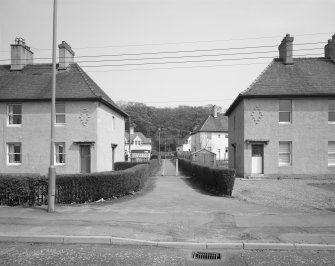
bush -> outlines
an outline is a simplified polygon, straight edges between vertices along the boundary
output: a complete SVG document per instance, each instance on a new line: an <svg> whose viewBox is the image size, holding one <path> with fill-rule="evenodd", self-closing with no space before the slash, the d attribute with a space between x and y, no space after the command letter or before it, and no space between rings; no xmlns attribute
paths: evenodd
<svg viewBox="0 0 335 266"><path fill-rule="evenodd" d="M179 159L179 167L184 171L190 175L198 182L199 182L204 189L214 194L219 195L227 195L231 197L232 193L235 180L235 171L236 170L232 169L213 167L204 166L186 159Z"/></svg>
<svg viewBox="0 0 335 266"><path fill-rule="evenodd" d="M153 174L158 170L159 165L157 160L153 160L145 164L140 164L125 170L93 173L87 174L75 174L57 175L56 180L56 203L61 203L65 204L74 203L92 202L102 198L106 199L114 197L119 197L127 194L131 192L140 190L144 185L148 177ZM25 206L30 206L46 204L48 189L48 178L35 174L0 174L0 204L12 206L18 205Z"/></svg>
<svg viewBox="0 0 335 266"><path fill-rule="evenodd" d="M114 165L114 170L116 171L123 170L134 167L135 166L139 164L149 164L149 160L148 162L115 162Z"/></svg>

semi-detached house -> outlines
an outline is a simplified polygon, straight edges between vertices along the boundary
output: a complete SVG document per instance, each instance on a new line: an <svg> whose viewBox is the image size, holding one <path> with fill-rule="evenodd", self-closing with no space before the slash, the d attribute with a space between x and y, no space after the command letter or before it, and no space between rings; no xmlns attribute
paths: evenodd
<svg viewBox="0 0 335 266"><path fill-rule="evenodd" d="M255 176L275 177L334 176L335 172L335 34L325 47L325 56L318 58L293 58L293 37L287 35L282 41L279 47L279 58L275 58L248 89L239 94L226 112L229 119L229 166L236 169L237 175L242 177Z"/></svg>
<svg viewBox="0 0 335 266"><path fill-rule="evenodd" d="M125 119L129 116L118 107L104 91L88 76L78 64L74 63L74 53L71 48L65 41L59 45L59 64L57 64L55 144L55 160L57 173L83 173L112 170L114 161L124 161L124 143ZM11 44L11 65L0 65L0 173L36 173L47 174L50 162L51 93L52 73L52 64L33 64L33 53L22 39L16 39L15 44Z"/></svg>

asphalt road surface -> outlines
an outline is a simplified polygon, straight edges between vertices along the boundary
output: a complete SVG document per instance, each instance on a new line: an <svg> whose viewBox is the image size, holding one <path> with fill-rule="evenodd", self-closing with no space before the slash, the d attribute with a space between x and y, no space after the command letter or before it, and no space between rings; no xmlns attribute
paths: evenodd
<svg viewBox="0 0 335 266"><path fill-rule="evenodd" d="M192 250L138 246L129 246L79 245L31 244L0 243L0 265L84 265L143 265L147 266L154 265L221 265L237 266L268 265L335 265L335 252L323 251L258 251L224 250L207 250L207 252L218 252L221 256L221 260L201 260L192 258L192 252L197 250Z"/></svg>

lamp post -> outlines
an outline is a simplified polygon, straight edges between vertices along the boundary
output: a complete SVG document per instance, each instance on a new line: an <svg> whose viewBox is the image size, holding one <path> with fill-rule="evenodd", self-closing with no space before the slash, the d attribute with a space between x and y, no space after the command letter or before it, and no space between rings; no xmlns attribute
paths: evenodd
<svg viewBox="0 0 335 266"><path fill-rule="evenodd" d="M220 160L220 149L218 149L219 157L219 162Z"/></svg>
<svg viewBox="0 0 335 266"><path fill-rule="evenodd" d="M53 15L53 37L52 60L52 83L51 106L51 133L50 162L48 180L48 212L55 212L55 195L56 177L56 173L54 160L55 160L54 156L55 152L54 153L55 145L55 111L56 81L56 47L57 39L56 41L57 31L57 0L54 0Z"/></svg>
<svg viewBox="0 0 335 266"><path fill-rule="evenodd" d="M159 128L158 127L159 141L159 156L158 157L160 163L160 133L161 129Z"/></svg>

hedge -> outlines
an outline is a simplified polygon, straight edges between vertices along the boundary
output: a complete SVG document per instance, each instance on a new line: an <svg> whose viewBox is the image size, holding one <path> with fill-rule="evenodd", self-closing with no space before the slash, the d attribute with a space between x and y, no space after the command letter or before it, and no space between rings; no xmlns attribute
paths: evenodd
<svg viewBox="0 0 335 266"><path fill-rule="evenodd" d="M204 166L186 159L179 159L179 166L183 171L187 173L199 183L200 183L203 188L208 191L216 195L224 195L231 196L233 190L235 179L235 170L233 169L222 168L216 167L212 167Z"/></svg>
<svg viewBox="0 0 335 266"><path fill-rule="evenodd" d="M150 162L115 162L114 165L114 170L119 171L119 170L123 170L136 166L134 165L143 164L147 164Z"/></svg>
<svg viewBox="0 0 335 266"><path fill-rule="evenodd" d="M115 171L86 174L75 174L57 175L56 180L56 203L68 204L71 203L77 203L92 202L102 198L107 199L114 197L119 197L127 194L131 192L140 190L144 185L148 177L158 170L158 161L153 159L150 163L138 165L128 169L119 171ZM14 205L29 206L47 204L48 182L48 178L44 176L28 174L0 174L0 204L3 205L16 206Z"/></svg>

